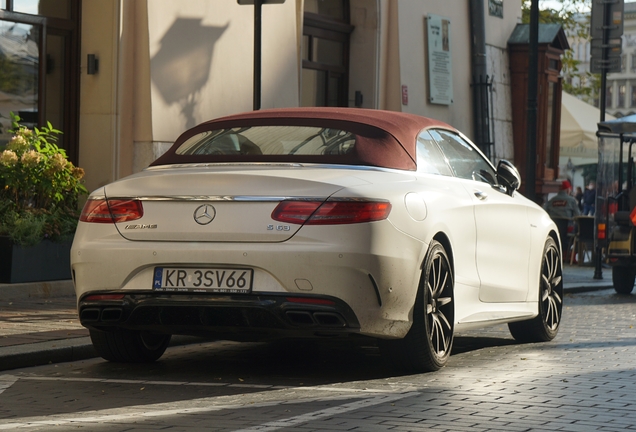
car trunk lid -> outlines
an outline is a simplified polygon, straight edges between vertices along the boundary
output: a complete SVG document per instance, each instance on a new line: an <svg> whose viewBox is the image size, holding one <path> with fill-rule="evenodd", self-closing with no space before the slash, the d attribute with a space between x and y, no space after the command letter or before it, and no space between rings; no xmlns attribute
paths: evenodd
<svg viewBox="0 0 636 432"><path fill-rule="evenodd" d="M332 170L316 168L298 169L297 164L288 166L228 167L176 167L150 169L107 186L104 193L109 200L124 198L141 200L144 215L138 220L116 223L117 229L124 238L135 241L231 242L280 242L289 239L300 229L301 225L274 221L271 216L272 212L280 202L286 199L303 199L324 200L344 187L369 183L344 170Z"/></svg>

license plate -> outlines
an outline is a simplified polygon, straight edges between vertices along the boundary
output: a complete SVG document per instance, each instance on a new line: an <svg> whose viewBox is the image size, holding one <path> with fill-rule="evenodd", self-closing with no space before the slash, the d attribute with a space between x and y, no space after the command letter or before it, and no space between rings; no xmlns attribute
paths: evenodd
<svg viewBox="0 0 636 432"><path fill-rule="evenodd" d="M153 289L160 291L212 292L225 293L247 293L251 291L252 283L253 269L209 268L174 268L156 267L154 272Z"/></svg>

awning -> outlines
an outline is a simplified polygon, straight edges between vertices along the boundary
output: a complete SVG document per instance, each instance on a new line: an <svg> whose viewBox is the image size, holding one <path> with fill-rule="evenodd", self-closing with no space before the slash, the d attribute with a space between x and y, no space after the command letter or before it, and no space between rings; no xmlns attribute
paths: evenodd
<svg viewBox="0 0 636 432"><path fill-rule="evenodd" d="M600 110L597 108L569 94L562 92L562 104L560 138L560 157L582 158L598 160L598 139L596 135L598 125L600 118ZM606 115L607 121L616 118L610 115Z"/></svg>

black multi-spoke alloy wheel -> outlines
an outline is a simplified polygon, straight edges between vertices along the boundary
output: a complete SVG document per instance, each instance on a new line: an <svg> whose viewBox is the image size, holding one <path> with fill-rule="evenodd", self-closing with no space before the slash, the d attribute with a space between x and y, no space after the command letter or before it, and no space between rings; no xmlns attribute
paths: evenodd
<svg viewBox="0 0 636 432"><path fill-rule="evenodd" d="M612 278L613 284L615 291L619 294L630 294L633 289L636 277L636 273L633 268L625 266L614 266L612 269Z"/></svg>
<svg viewBox="0 0 636 432"><path fill-rule="evenodd" d="M413 313L413 324L405 339L397 340L381 341L382 354L391 361L393 365L407 371L434 371L440 369L446 364L451 352L454 335L454 283L452 270L448 256L443 246L438 241L432 241L423 266L423 272Z"/></svg>
<svg viewBox="0 0 636 432"><path fill-rule="evenodd" d="M542 261L539 293L538 316L530 320L510 323L509 328L512 335L516 340L524 342L543 342L552 340L557 335L562 316L563 300L563 290L562 263L559 249L552 238L548 238L545 244Z"/></svg>
<svg viewBox="0 0 636 432"><path fill-rule="evenodd" d="M135 363L145 363L155 361L161 357L165 351L171 339L171 335L167 334L160 334L143 331L139 331L119 329L111 331L102 331L91 329L90 334L91 340L98 354L106 360L114 362Z"/></svg>

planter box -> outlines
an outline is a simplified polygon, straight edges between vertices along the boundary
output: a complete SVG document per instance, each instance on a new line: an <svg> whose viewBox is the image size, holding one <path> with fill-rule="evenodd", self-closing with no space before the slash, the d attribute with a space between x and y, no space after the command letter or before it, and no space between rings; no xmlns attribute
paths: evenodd
<svg viewBox="0 0 636 432"><path fill-rule="evenodd" d="M71 279L70 262L70 250L72 241L58 243L45 240L34 246L25 247L16 245L7 237L0 237L0 283L15 283L43 281Z"/></svg>

